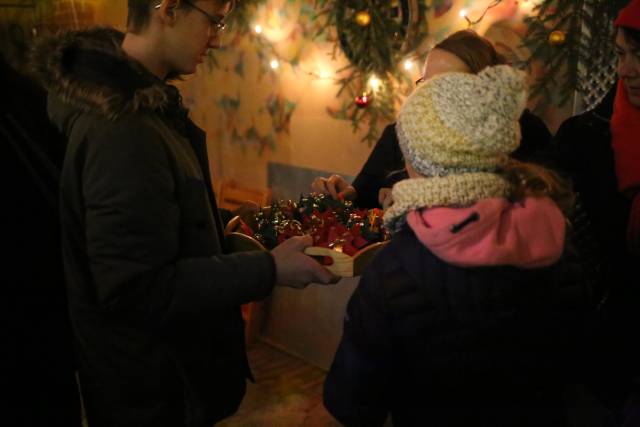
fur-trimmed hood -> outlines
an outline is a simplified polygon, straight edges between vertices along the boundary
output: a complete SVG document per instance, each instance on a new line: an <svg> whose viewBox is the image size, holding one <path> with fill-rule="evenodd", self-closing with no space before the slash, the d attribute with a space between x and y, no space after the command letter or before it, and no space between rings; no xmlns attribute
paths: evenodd
<svg viewBox="0 0 640 427"><path fill-rule="evenodd" d="M98 28L89 30L68 32L42 40L34 47L32 63L34 70L47 90L70 111L95 113L103 115L112 120L140 110L149 110L166 113L182 110L179 93L176 88L166 83L152 74L139 63L127 56L120 46L125 34L110 28ZM61 117L53 118L55 122Z"/></svg>

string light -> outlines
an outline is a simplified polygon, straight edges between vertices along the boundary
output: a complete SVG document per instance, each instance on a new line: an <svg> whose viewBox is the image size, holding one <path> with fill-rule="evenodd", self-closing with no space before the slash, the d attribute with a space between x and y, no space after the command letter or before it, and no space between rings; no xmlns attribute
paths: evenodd
<svg viewBox="0 0 640 427"><path fill-rule="evenodd" d="M502 1L503 0L493 0L487 7L484 11L479 18L473 21L467 16L467 12L465 8L459 12L460 17L465 19L467 21L468 27L470 27L479 23L485 16L489 10L499 5Z"/></svg>
<svg viewBox="0 0 640 427"><path fill-rule="evenodd" d="M289 64L296 72L300 72L316 79L321 80L331 80L336 83L341 82L341 79L333 75L333 72L328 70L322 66L313 71L303 68L297 60L295 64L291 61L281 56L274 47L272 42L268 40L264 33L264 29L259 23L253 26L254 34L256 38L259 46L268 51L267 55L271 57L269 63L269 67L275 71L279 69L282 64ZM368 81L368 85L373 91L377 91L383 84L383 81L375 75L371 75ZM403 62L404 69L408 71L412 69L414 65L412 59L408 59Z"/></svg>
<svg viewBox="0 0 640 427"><path fill-rule="evenodd" d="M371 87L374 91L378 89L380 87L381 83L381 81L377 76L373 75L372 75L369 80L368 82Z"/></svg>

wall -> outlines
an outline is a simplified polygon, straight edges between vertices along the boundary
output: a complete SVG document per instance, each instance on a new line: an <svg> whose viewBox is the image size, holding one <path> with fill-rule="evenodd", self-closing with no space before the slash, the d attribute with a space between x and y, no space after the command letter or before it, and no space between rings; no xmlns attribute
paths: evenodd
<svg viewBox="0 0 640 427"><path fill-rule="evenodd" d="M228 33L225 43L230 47L214 54L218 65L206 64L199 69L197 75L182 84L185 103L189 106L197 123L208 131L213 179L218 182L223 178L233 178L248 186L267 187L267 165L271 162L354 176L367 157L371 147L361 142L362 133L352 133L349 122L333 120L325 111L328 106L337 107L336 87L331 79L319 79L308 74L320 70L335 70L347 64L340 56L335 60L330 59L331 43L310 41L317 23L311 22L309 6L301 1L272 0L260 9L253 22L261 24L263 29L262 37L268 40L275 52L257 42L253 36L237 39ZM267 64L276 56L281 57L280 66L275 72Z"/></svg>

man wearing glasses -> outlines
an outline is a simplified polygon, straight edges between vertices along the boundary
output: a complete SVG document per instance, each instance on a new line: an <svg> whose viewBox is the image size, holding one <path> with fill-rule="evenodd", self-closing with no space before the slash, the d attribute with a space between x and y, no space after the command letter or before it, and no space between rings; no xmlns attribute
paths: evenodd
<svg viewBox="0 0 640 427"><path fill-rule="evenodd" d="M271 252L224 254L223 226L211 187L204 133L190 121L177 89L166 82L169 78L193 73L209 49L220 47L219 37L234 3L228 0L130 0L126 34L103 28L64 34L41 42L34 55L36 68L49 91L49 116L68 142L61 180L61 208L63 255L80 382L90 427L150 426L157 427L207 427L235 412L245 392L245 379L252 377L245 354L241 304L265 298L277 284L302 288L310 282L333 283L338 279L301 251L312 243L310 236L289 239Z"/></svg>

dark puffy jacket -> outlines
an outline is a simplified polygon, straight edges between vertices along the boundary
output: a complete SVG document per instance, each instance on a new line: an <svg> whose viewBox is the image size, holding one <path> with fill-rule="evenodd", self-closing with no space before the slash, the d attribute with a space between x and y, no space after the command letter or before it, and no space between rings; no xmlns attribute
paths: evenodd
<svg viewBox="0 0 640 427"><path fill-rule="evenodd" d="M573 360L584 308L581 288L560 282L558 266L529 270L506 267L459 268L443 262L418 241L410 229L404 228L373 260L349 303L344 324L344 334L325 384L324 398L326 407L339 420L347 426L381 426L390 412L395 426L547 426L562 425L559 397L560 384L571 374L567 368Z"/></svg>
<svg viewBox="0 0 640 427"><path fill-rule="evenodd" d="M62 243L72 325L74 330L83 397L90 426L208 427L236 410L245 392L245 378L250 376L245 351L240 304L266 297L274 285L275 268L269 252L225 254L222 227L211 186L204 133L189 120L176 88L160 80L125 55L120 46L124 35L113 30L100 29L64 34L40 45L38 69L50 92L49 109L50 118L69 140L61 178Z"/></svg>

